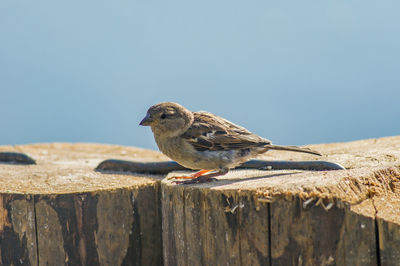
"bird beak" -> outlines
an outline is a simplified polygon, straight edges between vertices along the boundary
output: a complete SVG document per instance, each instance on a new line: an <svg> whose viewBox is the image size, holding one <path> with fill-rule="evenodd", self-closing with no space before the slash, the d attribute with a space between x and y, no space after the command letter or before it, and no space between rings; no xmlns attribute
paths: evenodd
<svg viewBox="0 0 400 266"><path fill-rule="evenodd" d="M150 114L147 113L145 117L142 120L139 125L144 126L149 126L153 121L152 116L151 118Z"/></svg>

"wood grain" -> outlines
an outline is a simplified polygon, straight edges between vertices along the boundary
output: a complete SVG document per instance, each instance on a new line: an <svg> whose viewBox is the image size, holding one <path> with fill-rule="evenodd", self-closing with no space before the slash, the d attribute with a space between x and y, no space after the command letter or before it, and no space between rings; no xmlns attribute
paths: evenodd
<svg viewBox="0 0 400 266"><path fill-rule="evenodd" d="M177 185L162 176L117 172L97 172L93 169L101 162L110 158L146 162L169 161L166 157L157 152L128 147L92 144L73 144L61 143L14 146L0 146L0 152L20 152L35 158L36 165L20 165L0 164L0 265L229 265L400 265L400 136L344 143L309 145L324 154L322 160L334 162L344 166L348 170L330 171L275 170L234 170L210 184ZM287 160L306 161L315 158L308 155L274 151L261 156L262 160ZM174 171L169 177L182 174Z"/></svg>
<svg viewBox="0 0 400 266"><path fill-rule="evenodd" d="M153 152L116 146L75 144L44 144L19 147L37 159L37 165L14 165L4 164L0 165L0 265L162 265L160 186L159 179L119 173L99 173L94 171L94 166L109 156L124 157L128 154L133 157L149 154L154 161ZM5 149L10 147L0 147Z"/></svg>

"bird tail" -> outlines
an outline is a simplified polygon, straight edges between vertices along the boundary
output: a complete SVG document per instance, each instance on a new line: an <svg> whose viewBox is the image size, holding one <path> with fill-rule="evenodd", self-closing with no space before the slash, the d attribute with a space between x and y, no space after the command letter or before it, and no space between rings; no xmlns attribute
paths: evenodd
<svg viewBox="0 0 400 266"><path fill-rule="evenodd" d="M316 151L312 150L308 148L302 148L295 146L282 146L270 144L266 144L268 145L263 146L268 149L279 150L283 150L297 152L307 153L316 155L321 156L322 156L322 154Z"/></svg>

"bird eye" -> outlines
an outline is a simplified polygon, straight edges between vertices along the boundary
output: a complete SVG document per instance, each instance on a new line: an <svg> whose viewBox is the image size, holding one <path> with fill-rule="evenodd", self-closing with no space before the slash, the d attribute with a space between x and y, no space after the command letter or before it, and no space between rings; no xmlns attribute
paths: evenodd
<svg viewBox="0 0 400 266"><path fill-rule="evenodd" d="M161 116L161 119L165 119L166 118L166 114L164 112Z"/></svg>

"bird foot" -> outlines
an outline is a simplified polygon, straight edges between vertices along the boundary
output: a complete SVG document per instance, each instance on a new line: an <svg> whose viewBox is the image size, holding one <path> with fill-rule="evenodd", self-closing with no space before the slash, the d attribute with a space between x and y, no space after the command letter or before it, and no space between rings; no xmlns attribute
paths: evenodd
<svg viewBox="0 0 400 266"><path fill-rule="evenodd" d="M227 173L227 170L220 170L215 172L207 173L211 171L212 170L202 170L198 172L192 175L191 175L189 180L179 181L178 180L172 181L176 184L189 184L204 183L208 182L217 181L215 177L223 175ZM182 177L172 177L169 179L181 179ZM183 177L187 178L187 176Z"/></svg>
<svg viewBox="0 0 400 266"><path fill-rule="evenodd" d="M219 181L215 178L211 178L207 176L199 176L199 177L181 181L176 180L172 181L176 184L192 184L203 183L215 181Z"/></svg>
<svg viewBox="0 0 400 266"><path fill-rule="evenodd" d="M195 179L211 171L212 170L202 170L200 171L199 171L193 174L185 176L173 176L168 178L168 180L177 179Z"/></svg>

